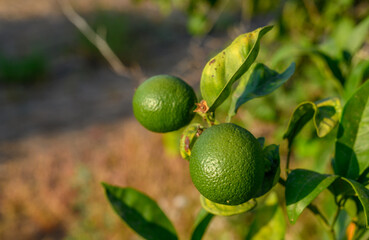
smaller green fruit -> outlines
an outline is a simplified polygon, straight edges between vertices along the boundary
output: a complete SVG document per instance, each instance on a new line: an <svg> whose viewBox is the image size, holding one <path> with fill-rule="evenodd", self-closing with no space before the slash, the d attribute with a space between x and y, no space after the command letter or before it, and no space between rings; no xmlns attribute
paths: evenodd
<svg viewBox="0 0 369 240"><path fill-rule="evenodd" d="M145 128L151 131L164 133L177 130L190 123L194 116L194 110L197 99L194 90L185 82L179 78L167 75L156 75L158 76L151 77L138 87L133 98L133 111L136 118Z"/></svg>

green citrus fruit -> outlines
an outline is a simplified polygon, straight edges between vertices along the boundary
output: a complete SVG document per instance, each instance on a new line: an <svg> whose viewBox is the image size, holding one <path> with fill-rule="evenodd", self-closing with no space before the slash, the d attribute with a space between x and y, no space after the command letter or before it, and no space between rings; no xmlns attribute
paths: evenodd
<svg viewBox="0 0 369 240"><path fill-rule="evenodd" d="M264 175L264 161L261 146L254 136L248 131L241 127L231 123L225 123L213 126L205 130L196 141L191 152L190 161L190 172L192 180L195 186L204 197L216 203L228 205L236 205L241 204L253 198L258 191L262 184Z"/></svg>
<svg viewBox="0 0 369 240"><path fill-rule="evenodd" d="M136 118L144 127L153 132L168 132L176 130L188 124L194 118L194 112L193 112L197 99L193 89L185 82L179 78L167 75L159 75L150 78L140 85L135 92L133 99L133 111Z"/></svg>

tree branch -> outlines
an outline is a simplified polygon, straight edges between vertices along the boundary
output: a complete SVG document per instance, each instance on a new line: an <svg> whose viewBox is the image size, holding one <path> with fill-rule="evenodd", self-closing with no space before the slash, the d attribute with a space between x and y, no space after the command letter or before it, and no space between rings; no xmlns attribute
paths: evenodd
<svg viewBox="0 0 369 240"><path fill-rule="evenodd" d="M104 39L91 28L88 24L74 9L68 0L57 0L60 6L63 13L66 17L92 44L96 46L96 47L108 62L114 71L116 73L121 76L130 77L131 75L129 70L120 60L115 54Z"/></svg>

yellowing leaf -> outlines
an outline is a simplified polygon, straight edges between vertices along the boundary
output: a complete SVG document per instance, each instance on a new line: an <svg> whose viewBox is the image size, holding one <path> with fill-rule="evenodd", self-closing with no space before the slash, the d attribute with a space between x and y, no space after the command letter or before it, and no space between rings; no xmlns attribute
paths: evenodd
<svg viewBox="0 0 369 240"><path fill-rule="evenodd" d="M250 67L255 60L258 54L260 45L260 40L267 32L271 30L272 26L268 26L259 28L252 32L241 35L234 40L228 47L219 53L207 63L203 70L200 85L201 93L203 98L209 107L209 111L214 111L230 94L233 83L239 79Z"/></svg>

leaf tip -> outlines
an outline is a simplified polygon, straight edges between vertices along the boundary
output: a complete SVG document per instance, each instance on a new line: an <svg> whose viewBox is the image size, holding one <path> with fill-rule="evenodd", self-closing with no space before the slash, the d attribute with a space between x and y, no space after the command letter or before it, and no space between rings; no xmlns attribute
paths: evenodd
<svg viewBox="0 0 369 240"><path fill-rule="evenodd" d="M295 71L296 65L295 61L294 63L293 61L290 65L291 69L292 67L294 72Z"/></svg>
<svg viewBox="0 0 369 240"><path fill-rule="evenodd" d="M264 27L262 28L265 29L266 32L270 31L274 26L275 25L270 24L272 25L268 25Z"/></svg>

